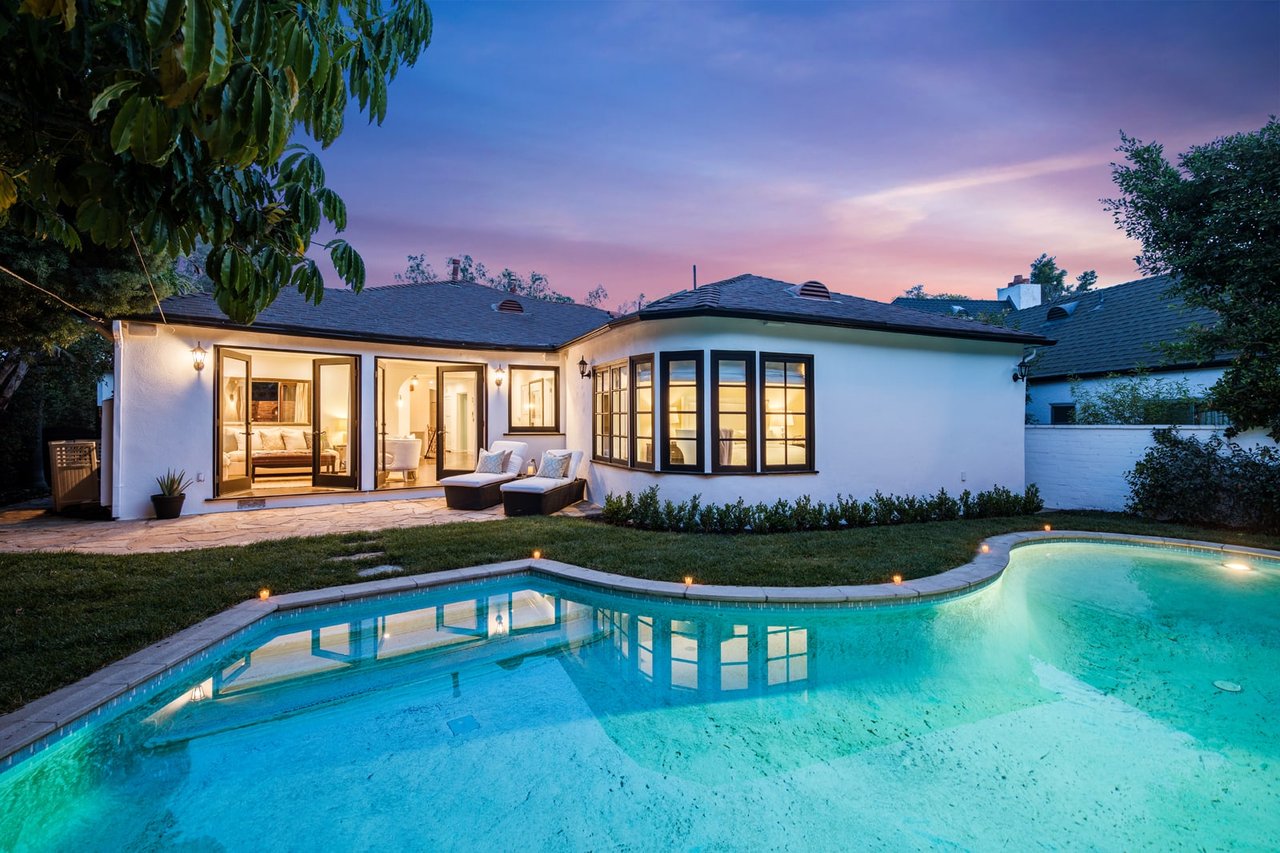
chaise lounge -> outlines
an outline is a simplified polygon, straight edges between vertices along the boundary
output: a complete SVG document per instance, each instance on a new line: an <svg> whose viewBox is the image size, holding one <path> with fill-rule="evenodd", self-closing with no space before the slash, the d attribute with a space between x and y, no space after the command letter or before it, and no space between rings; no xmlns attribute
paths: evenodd
<svg viewBox="0 0 1280 853"><path fill-rule="evenodd" d="M543 465L539 470L539 476L529 477L502 484L500 490L506 516L549 515L585 498L585 480L577 478L576 474L583 457L583 451L551 450L545 452ZM541 476L548 456L569 457L564 477L553 477Z"/></svg>
<svg viewBox="0 0 1280 853"><path fill-rule="evenodd" d="M529 450L527 442L495 441L489 448L490 452L512 452L501 473L470 473L443 478L439 481L444 488L447 507L453 509L471 510L488 508L502 501L500 489L503 485L517 479Z"/></svg>

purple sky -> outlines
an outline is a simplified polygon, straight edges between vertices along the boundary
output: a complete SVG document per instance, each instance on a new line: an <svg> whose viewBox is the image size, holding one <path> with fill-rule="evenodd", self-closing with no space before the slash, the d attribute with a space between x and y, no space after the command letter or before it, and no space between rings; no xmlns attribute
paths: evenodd
<svg viewBox="0 0 1280 853"><path fill-rule="evenodd" d="M986 297L1045 250L1073 275L1095 267L1104 285L1136 278L1135 251L1097 201L1113 193L1109 170L1120 130L1175 152L1224 134L1260 128L1280 107L1280 3L977 3L795 4L434 3L435 37L416 67L403 70L391 87L388 120L377 128L353 113L339 142L322 154L330 183L349 203L348 235L369 266L369 284L390 283L409 254L426 253L441 274L447 257L467 252L492 267L543 271L556 288L579 298L597 283L609 288L609 307L644 292L650 299L688 286L694 262L702 283L747 272L797 281L815 278L840 291L887 300L911 285Z"/></svg>

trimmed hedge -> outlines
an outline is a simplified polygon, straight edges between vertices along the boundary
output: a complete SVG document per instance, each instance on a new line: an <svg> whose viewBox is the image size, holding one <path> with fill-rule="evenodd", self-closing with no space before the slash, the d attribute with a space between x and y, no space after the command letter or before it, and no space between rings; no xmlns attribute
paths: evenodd
<svg viewBox="0 0 1280 853"><path fill-rule="evenodd" d="M861 501L838 494L833 502L814 501L807 495L792 501L781 499L771 504L747 504L741 499L734 503L702 505L699 494L679 503L660 498L658 487L653 486L634 496L630 491L622 495L609 493L604 503L602 519L611 524L649 530L728 534L752 533L761 534L818 530L836 530L860 527L1034 514L1044 508L1037 486L1032 484L1021 495L1001 486L974 495L967 490L954 498L941 488L936 495L926 497L885 495L878 491L868 500Z"/></svg>
<svg viewBox="0 0 1280 853"><path fill-rule="evenodd" d="M1132 491L1128 507L1130 512L1152 519L1274 533L1280 529L1280 454L1268 446L1248 450L1215 436L1203 442L1192 436L1183 436L1174 428L1152 430L1154 443L1126 476Z"/></svg>

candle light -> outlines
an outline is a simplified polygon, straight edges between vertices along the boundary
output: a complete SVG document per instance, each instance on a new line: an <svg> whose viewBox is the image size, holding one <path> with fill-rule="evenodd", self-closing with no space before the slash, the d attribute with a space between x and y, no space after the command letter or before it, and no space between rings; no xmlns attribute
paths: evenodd
<svg viewBox="0 0 1280 853"><path fill-rule="evenodd" d="M540 550L535 549L532 553L533 559L541 559L542 553Z"/></svg>
<svg viewBox="0 0 1280 853"><path fill-rule="evenodd" d="M692 585L694 581L692 576L684 576L684 582L686 586Z"/></svg>
<svg viewBox="0 0 1280 853"><path fill-rule="evenodd" d="M267 600L270 596L270 590L267 588L263 588L259 590L258 596L260 600Z"/></svg>
<svg viewBox="0 0 1280 853"><path fill-rule="evenodd" d="M982 553L990 553L990 547L987 543L982 544L980 549Z"/></svg>
<svg viewBox="0 0 1280 853"><path fill-rule="evenodd" d="M893 583L896 585L900 585L902 582L902 576L895 574L892 578Z"/></svg>

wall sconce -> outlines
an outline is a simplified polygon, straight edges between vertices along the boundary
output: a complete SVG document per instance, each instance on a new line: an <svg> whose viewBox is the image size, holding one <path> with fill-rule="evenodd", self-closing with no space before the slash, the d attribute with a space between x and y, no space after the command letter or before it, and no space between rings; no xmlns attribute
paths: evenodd
<svg viewBox="0 0 1280 853"><path fill-rule="evenodd" d="M501 387L505 378L506 373L503 367L499 365L494 372L494 379L496 387Z"/></svg>
<svg viewBox="0 0 1280 853"><path fill-rule="evenodd" d="M416 391L418 382L418 377L415 373L411 378L409 382L409 389L411 393Z"/></svg>
<svg viewBox="0 0 1280 853"><path fill-rule="evenodd" d="M207 353L199 341L196 347L191 350L193 367L198 373L204 369Z"/></svg>
<svg viewBox="0 0 1280 853"><path fill-rule="evenodd" d="M578 367L580 375L585 380L590 374L590 366L585 359L585 357L581 357L578 363Z"/></svg>
<svg viewBox="0 0 1280 853"><path fill-rule="evenodd" d="M1035 358L1038 353L1038 348L1022 359L1014 369L1012 377L1013 382L1025 381L1029 374L1029 363Z"/></svg>

